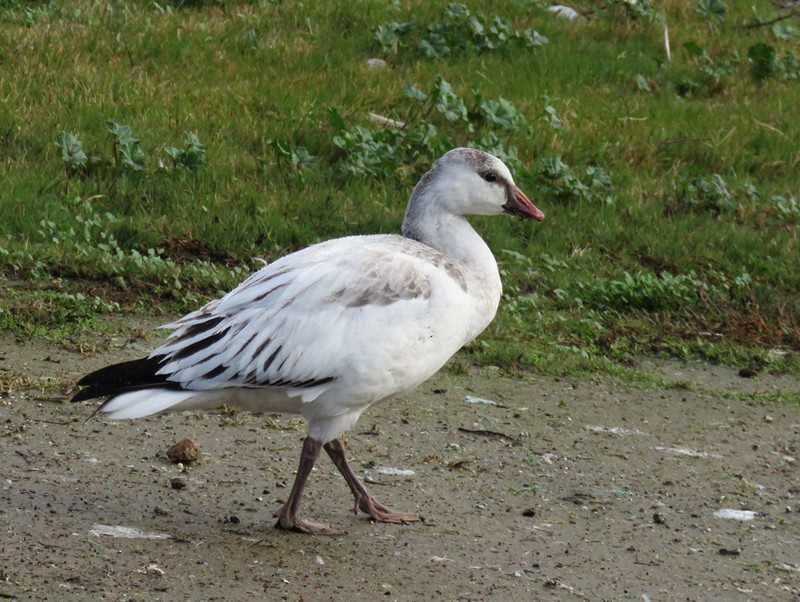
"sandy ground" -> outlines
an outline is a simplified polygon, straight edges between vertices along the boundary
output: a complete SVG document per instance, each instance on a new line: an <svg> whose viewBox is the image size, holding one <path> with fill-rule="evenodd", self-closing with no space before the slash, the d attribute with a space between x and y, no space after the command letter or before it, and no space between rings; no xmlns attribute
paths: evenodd
<svg viewBox="0 0 800 602"><path fill-rule="evenodd" d="M122 422L87 419L94 405L65 403L60 391L81 374L110 362L140 356L154 343L128 334L115 340L112 351L82 355L39 342L0 337L0 520L0 598L26 600L306 600L652 600L800 600L800 405L753 393L800 392L800 379L779 377L740 378L733 369L643 359L641 368L665 374L674 385L660 389L641 388L604 379L508 378L489 368L461 376L443 373L409 395L370 410L347 439L354 467L383 502L399 510L418 512L424 521L407 525L375 524L351 513L352 501L344 482L325 457L314 472L304 501L304 515L346 530L345 536L310 536L274 530L272 514L288 495L304 435L303 423L295 418L214 413L177 415ZM189 437L200 447L202 460L181 470L163 454L176 441ZM724 510L750 511L747 521L714 516ZM493 402L466 403L466 395ZM186 487L173 489L176 477Z"/></svg>

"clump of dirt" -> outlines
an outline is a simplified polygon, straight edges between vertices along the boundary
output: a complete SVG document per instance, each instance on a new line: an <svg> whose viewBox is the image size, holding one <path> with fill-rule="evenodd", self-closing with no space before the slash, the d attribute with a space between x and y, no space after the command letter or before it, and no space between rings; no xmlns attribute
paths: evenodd
<svg viewBox="0 0 800 602"><path fill-rule="evenodd" d="M14 599L215 600L789 600L800 596L800 379L760 374L746 379L726 367L641 360L638 367L664 376L669 386L647 389L603 378L505 377L495 370L474 371L466 375L441 374L408 395L370 410L346 439L354 467L381 501L398 510L418 513L424 521L408 525L375 524L353 514L350 493L332 464L321 461L312 475L303 504L303 516L346 530L344 536L316 537L273 530L273 513L286 499L305 433L301 420L291 417L191 413L117 422L88 418L95 405L65 403L66 388L80 375L107 363L142 356L142 341L124 337L102 355L86 356L30 341L0 339L0 371L26 376L0 391L0 443L5 453L1 481L0 597ZM203 463L175 465L160 451L187 437L203 449Z"/></svg>
<svg viewBox="0 0 800 602"><path fill-rule="evenodd" d="M185 464L197 462L200 458L200 452L195 442L187 438L179 441L171 446L166 452L167 457L174 463L183 463Z"/></svg>

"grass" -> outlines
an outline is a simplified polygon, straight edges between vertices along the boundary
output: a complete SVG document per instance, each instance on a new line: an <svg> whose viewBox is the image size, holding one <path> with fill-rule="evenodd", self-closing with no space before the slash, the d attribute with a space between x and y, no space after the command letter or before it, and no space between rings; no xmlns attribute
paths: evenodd
<svg viewBox="0 0 800 602"><path fill-rule="evenodd" d="M321 240L353 233L398 231L410 187L438 155L454 145L479 145L505 158L520 185L548 216L544 224L475 219L502 264L507 295L495 324L464 353L465 361L562 373L618 370L643 352L784 370L800 370L800 265L798 188L800 125L792 109L800 104L797 18L751 28L783 14L770 2L687 3L623 3L574 3L586 18L569 22L546 12L547 2L468 2L465 7L419 2L306 3L209 1L161 2L0 0L0 47L7 48L0 80L0 265L17 286L0 303L0 327L21 333L57 332L75 319L118 303L120 310L184 312L238 283L257 263ZM400 130L376 123L369 112L407 124ZM671 61L665 56L664 23L669 26ZM52 310L37 311L44 289ZM775 360L774 347L795 351ZM367 64L376 57L386 61L383 68Z"/></svg>

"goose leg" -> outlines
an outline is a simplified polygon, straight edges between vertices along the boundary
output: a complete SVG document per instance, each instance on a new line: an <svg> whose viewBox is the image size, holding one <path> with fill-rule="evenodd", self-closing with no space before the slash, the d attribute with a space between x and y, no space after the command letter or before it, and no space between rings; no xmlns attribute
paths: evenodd
<svg viewBox="0 0 800 602"><path fill-rule="evenodd" d="M354 513L361 511L367 513L374 521L393 523L399 523L414 522L419 520L416 514L397 512L387 507L377 500L373 495L357 477L350 466L346 458L343 442L338 438L324 445L325 450L333 462L344 477L355 499Z"/></svg>
<svg viewBox="0 0 800 602"><path fill-rule="evenodd" d="M294 483L290 494L285 504L274 516L278 518L274 528L298 531L306 533L325 534L341 534L341 532L331 529L329 525L322 523L317 523L301 519L298 514L301 498L309 476L321 452L322 444L308 436L304 442L299 465Z"/></svg>

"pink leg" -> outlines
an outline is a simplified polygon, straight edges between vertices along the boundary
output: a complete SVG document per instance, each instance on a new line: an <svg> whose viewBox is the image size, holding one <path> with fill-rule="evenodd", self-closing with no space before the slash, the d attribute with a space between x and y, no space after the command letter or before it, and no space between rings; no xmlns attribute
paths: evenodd
<svg viewBox="0 0 800 602"><path fill-rule="evenodd" d="M322 523L317 523L301 519L298 514L301 499L307 481L322 448L322 444L307 436L304 442L299 465L294 483L289 497L284 505L275 515L278 519L275 528L299 531L305 533L328 534L340 534L341 532L331 529L329 525Z"/></svg>
<svg viewBox="0 0 800 602"><path fill-rule="evenodd" d="M326 451L347 482L355 499L354 513L361 511L367 513L374 521L393 523L403 523L419 521L417 515L409 513L396 512L379 502L357 477L350 466L346 458L343 442L338 438L324 445Z"/></svg>

